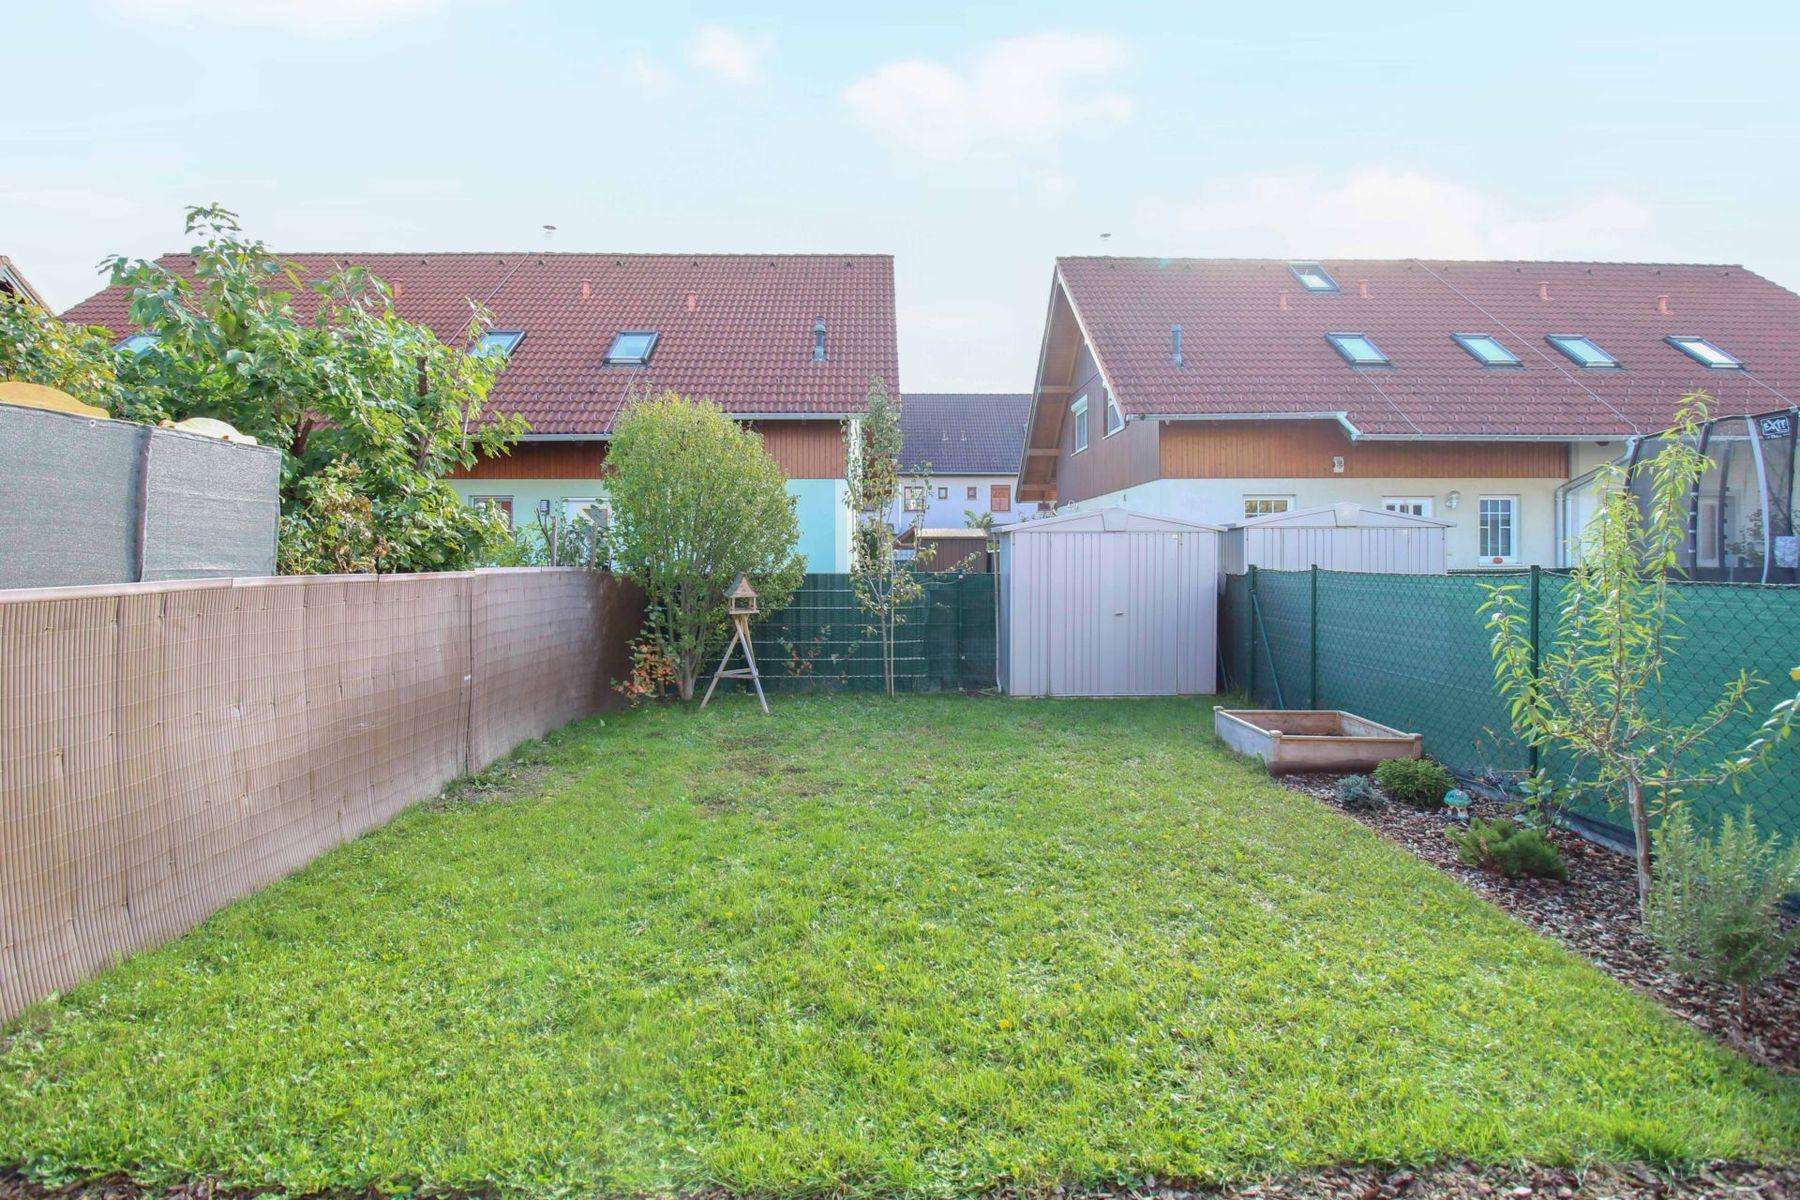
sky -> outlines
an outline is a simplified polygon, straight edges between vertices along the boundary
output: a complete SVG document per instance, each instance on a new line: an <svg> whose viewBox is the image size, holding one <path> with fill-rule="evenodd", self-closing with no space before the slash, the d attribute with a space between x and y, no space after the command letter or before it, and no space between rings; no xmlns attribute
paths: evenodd
<svg viewBox="0 0 1800 1200"><path fill-rule="evenodd" d="M1800 106L1789 82L1800 55L1800 5L1258 3L1062 4L619 5L568 0L18 0L7 6L8 103L0 114L0 247L59 309L96 290L100 258L184 250L182 207L217 201L240 213L247 232L282 250L869 251L895 256L903 390L1030 390L1056 255L1545 258L1734 262L1800 289Z"/></svg>

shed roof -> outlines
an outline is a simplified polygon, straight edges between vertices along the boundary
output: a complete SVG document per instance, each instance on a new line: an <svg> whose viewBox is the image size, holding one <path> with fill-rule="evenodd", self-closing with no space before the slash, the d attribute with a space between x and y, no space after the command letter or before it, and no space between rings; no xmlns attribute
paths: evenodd
<svg viewBox="0 0 1800 1200"><path fill-rule="evenodd" d="M1003 534L1030 534L1056 532L1114 532L1121 531L1144 532L1219 532L1222 526L1187 521L1115 507L1065 513L1004 526L995 532Z"/></svg>
<svg viewBox="0 0 1800 1200"><path fill-rule="evenodd" d="M1334 504L1318 506L1250 518L1229 524L1226 528L1306 527L1399 527L1442 528L1450 526L1450 522L1374 507L1360 505L1353 501L1341 501Z"/></svg>

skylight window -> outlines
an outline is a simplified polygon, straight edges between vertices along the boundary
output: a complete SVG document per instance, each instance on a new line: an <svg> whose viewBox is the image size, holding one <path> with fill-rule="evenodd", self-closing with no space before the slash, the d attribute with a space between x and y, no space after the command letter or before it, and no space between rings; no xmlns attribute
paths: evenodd
<svg viewBox="0 0 1800 1200"><path fill-rule="evenodd" d="M1467 352L1485 366L1518 366L1522 361L1494 337L1486 334L1452 334L1454 340Z"/></svg>
<svg viewBox="0 0 1800 1200"><path fill-rule="evenodd" d="M1338 292L1338 286L1325 269L1319 263L1290 263L1288 267L1297 280L1308 292Z"/></svg>
<svg viewBox="0 0 1800 1200"><path fill-rule="evenodd" d="M522 331L493 330L483 333L471 350L471 354L480 356L495 355L508 358L523 338Z"/></svg>
<svg viewBox="0 0 1800 1200"><path fill-rule="evenodd" d="M1687 336L1670 336L1664 340L1711 370L1733 370L1742 369L1742 362L1702 338Z"/></svg>
<svg viewBox="0 0 1800 1200"><path fill-rule="evenodd" d="M1326 333L1326 338L1349 363L1360 366L1380 366L1391 365L1391 360L1366 335L1358 333Z"/></svg>
<svg viewBox="0 0 1800 1200"><path fill-rule="evenodd" d="M142 355L158 343L158 335L141 333L128 336L119 343L119 350L135 355Z"/></svg>
<svg viewBox="0 0 1800 1200"><path fill-rule="evenodd" d="M1580 366L1588 368L1616 368L1620 365L1617 359L1605 351L1587 337L1576 335L1552 335L1546 338L1554 347Z"/></svg>
<svg viewBox="0 0 1800 1200"><path fill-rule="evenodd" d="M616 336L604 360L609 365L640 365L647 362L653 351L659 336L656 331L621 331Z"/></svg>

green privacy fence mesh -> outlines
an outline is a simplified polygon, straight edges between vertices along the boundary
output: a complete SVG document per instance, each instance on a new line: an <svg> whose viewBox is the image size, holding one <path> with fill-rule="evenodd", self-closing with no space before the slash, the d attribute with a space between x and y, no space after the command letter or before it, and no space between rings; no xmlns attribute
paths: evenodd
<svg viewBox="0 0 1800 1200"><path fill-rule="evenodd" d="M882 691L884 684L879 638L868 630L872 620L857 604L849 574L808 574L788 606L754 623L752 633L765 688L773 693L827 690ZM945 573L924 576L925 594L906 610L897 632L895 649L897 689L911 692L984 689L996 686L995 576L985 573ZM716 650L707 671L717 662Z"/></svg>
<svg viewBox="0 0 1800 1200"><path fill-rule="evenodd" d="M1221 663L1228 686L1272 707L1345 709L1423 736L1427 752L1464 775L1505 775L1530 769L1529 751L1513 736L1504 704L1494 691L1488 633L1479 610L1492 583L1516 583L1527 598L1535 585L1540 647L1553 647L1564 579L1552 573L1493 576L1423 576L1322 571L1282 572L1254 569L1249 574L1228 576L1221 612ZM1741 746L1789 683L1788 672L1800 659L1800 588L1700 583L1677 584L1670 609L1679 620L1674 650L1656 701L1675 719L1698 715L1741 667L1771 682L1753 695L1759 713L1730 723L1713 742L1721 753ZM1714 824L1722 813L1751 806L1760 826L1800 839L1800 745L1792 739L1734 795L1728 788L1692 797L1696 820ZM1617 828L1622 814L1599 795L1578 792L1574 813ZM1555 775L1579 784L1576 766L1548 751L1543 765Z"/></svg>

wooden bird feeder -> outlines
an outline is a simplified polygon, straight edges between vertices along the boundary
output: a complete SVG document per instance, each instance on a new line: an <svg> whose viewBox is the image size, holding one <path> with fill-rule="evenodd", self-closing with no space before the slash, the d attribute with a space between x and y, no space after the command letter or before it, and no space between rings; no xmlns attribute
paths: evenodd
<svg viewBox="0 0 1800 1200"><path fill-rule="evenodd" d="M752 683L764 713L768 715L769 709L762 689L750 635L750 618L758 613L757 595L745 575L740 574L727 590L728 611L733 627L733 633L701 703L701 708L705 707L721 679L747 679ZM746 665L739 668L727 668L733 652L741 644Z"/></svg>
<svg viewBox="0 0 1800 1200"><path fill-rule="evenodd" d="M732 616L745 615L754 615L758 613L757 594L745 575L740 574L728 590L729 611Z"/></svg>

